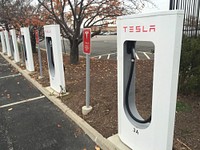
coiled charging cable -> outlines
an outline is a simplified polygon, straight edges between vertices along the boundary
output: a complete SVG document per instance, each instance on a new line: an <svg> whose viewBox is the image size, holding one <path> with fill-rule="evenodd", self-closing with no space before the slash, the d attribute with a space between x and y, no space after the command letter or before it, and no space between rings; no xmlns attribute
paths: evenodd
<svg viewBox="0 0 200 150"><path fill-rule="evenodd" d="M131 63L129 76L127 85L126 89L125 98L125 106L127 109L127 111L131 118L137 122L140 123L144 124L147 123L151 122L151 114L150 117L145 120L141 120L135 117L131 111L129 103L129 95L130 87L134 71L135 67L135 51L134 47L135 45L135 41L133 45L133 42L132 41L128 41L127 44L127 53L131 55Z"/></svg>

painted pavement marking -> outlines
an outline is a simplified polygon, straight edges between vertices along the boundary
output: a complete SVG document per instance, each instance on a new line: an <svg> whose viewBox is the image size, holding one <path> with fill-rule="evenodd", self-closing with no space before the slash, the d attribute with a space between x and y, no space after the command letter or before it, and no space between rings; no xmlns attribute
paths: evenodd
<svg viewBox="0 0 200 150"><path fill-rule="evenodd" d="M137 53L135 53L136 59L140 60L138 59L140 59Z"/></svg>
<svg viewBox="0 0 200 150"><path fill-rule="evenodd" d="M0 106L0 108L4 108L16 105L19 105L20 104L29 102L42 99L43 98L45 98L44 94L43 96L41 96L37 97L24 100L17 102L12 103Z"/></svg>
<svg viewBox="0 0 200 150"><path fill-rule="evenodd" d="M16 74L10 75L0 77L0 79L10 78L13 77L20 76L22 74L20 73Z"/></svg>
<svg viewBox="0 0 200 150"><path fill-rule="evenodd" d="M146 59L150 59L150 58L144 51L143 54L148 58Z"/></svg>
<svg viewBox="0 0 200 150"><path fill-rule="evenodd" d="M0 62L0 66L6 66L11 65L7 63L5 64L1 64Z"/></svg>

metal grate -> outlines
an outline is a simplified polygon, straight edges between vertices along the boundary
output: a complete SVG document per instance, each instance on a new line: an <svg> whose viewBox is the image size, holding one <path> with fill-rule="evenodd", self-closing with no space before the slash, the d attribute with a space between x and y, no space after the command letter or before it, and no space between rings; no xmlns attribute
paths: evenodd
<svg viewBox="0 0 200 150"><path fill-rule="evenodd" d="M181 9L185 11L184 22L184 26L183 31L184 29L184 34L191 37L196 37L200 36L200 0L170 0L170 4L169 9L172 10Z"/></svg>

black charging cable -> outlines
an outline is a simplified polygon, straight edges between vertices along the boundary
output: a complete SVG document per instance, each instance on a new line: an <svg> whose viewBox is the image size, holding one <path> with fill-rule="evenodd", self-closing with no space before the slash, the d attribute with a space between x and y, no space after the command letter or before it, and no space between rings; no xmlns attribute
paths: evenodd
<svg viewBox="0 0 200 150"><path fill-rule="evenodd" d="M134 72L135 56L134 52L135 42L129 41L127 41L127 53L131 55L131 63L129 76L127 85L126 89L125 98L125 105L127 109L127 111L131 118L137 122L140 123L144 124L147 123L151 122L151 114L150 117L145 120L141 120L135 117L131 111L129 103L129 94L132 78Z"/></svg>

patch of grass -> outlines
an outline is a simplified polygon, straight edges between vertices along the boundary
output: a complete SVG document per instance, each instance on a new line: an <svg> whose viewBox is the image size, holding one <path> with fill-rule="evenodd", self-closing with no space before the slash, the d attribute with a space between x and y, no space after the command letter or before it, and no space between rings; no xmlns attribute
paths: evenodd
<svg viewBox="0 0 200 150"><path fill-rule="evenodd" d="M191 111L191 107L187 104L183 102L178 101L176 105L176 111L179 112L187 112Z"/></svg>

